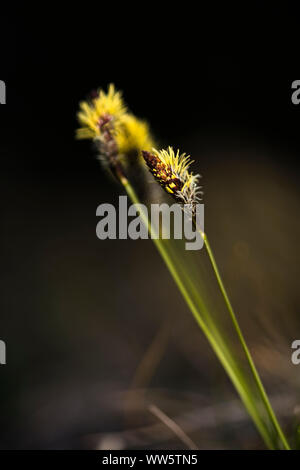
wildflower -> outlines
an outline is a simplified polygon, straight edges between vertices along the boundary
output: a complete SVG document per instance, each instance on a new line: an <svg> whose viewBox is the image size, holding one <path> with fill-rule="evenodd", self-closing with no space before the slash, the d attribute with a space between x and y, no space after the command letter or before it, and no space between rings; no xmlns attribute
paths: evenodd
<svg viewBox="0 0 300 470"><path fill-rule="evenodd" d="M126 113L126 107L123 101L121 93L115 90L114 84L110 84L107 93L100 89L95 97L88 102L80 102L80 110L77 116L78 120L81 125L76 134L78 139L98 139L102 137L104 130L108 125L112 129L117 130L120 124L121 117Z"/></svg>
<svg viewBox="0 0 300 470"><path fill-rule="evenodd" d="M192 207L192 210L200 199L202 193L198 184L199 175L194 175L189 170L190 165L193 163L186 154L180 154L178 149L176 155L172 147L168 147L166 151L165 149L159 151L153 148L152 152L144 151L142 152L145 161L150 171L163 188L166 191L171 194L176 201L182 204L188 205Z"/></svg>
<svg viewBox="0 0 300 470"><path fill-rule="evenodd" d="M110 84L107 93L100 89L96 96L88 102L80 102L80 110L77 116L81 126L77 131L76 135L78 139L93 139L98 145L100 153L106 155L112 151L119 156L125 155L135 152L139 154L142 149L149 150L153 147L153 143L148 124L127 111L127 108L123 100L121 92L115 90L114 85Z"/></svg>
<svg viewBox="0 0 300 470"><path fill-rule="evenodd" d="M120 127L116 135L117 144L122 154L128 154L133 151L137 152L139 154L141 153L142 149L147 150L151 150L154 144L150 132L149 126L147 122L136 118L133 114L125 113L121 119Z"/></svg>

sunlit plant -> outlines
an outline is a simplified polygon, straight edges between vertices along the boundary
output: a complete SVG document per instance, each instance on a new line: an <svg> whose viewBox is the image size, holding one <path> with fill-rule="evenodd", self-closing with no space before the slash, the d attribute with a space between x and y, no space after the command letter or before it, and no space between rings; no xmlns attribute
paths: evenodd
<svg viewBox="0 0 300 470"><path fill-rule="evenodd" d="M198 174L194 175L190 169L192 162L189 156L174 151L172 147L160 150L155 149L148 124L131 114L125 105L120 92L110 85L106 94L102 89L97 92L87 101L80 103L80 110L77 117L81 127L77 130L77 137L81 139L91 139L95 143L100 160L104 166L108 168L125 189L132 202L136 204L141 204L137 194L126 173L128 159L135 155L135 165L140 166L144 162L157 182L171 197L184 208L188 205L191 217L203 240L215 277L217 284L233 326L236 337L241 346L248 369L244 369L231 344L196 285L196 281L189 274L188 259L181 253L180 263L178 254L172 247L169 240L163 240L154 236L152 239L193 315L204 333L236 389L244 405L269 449L289 449L289 445L279 424L255 366L231 304L206 234L197 224L195 216L195 208L202 195ZM140 216L150 233L154 231L146 213L140 209Z"/></svg>

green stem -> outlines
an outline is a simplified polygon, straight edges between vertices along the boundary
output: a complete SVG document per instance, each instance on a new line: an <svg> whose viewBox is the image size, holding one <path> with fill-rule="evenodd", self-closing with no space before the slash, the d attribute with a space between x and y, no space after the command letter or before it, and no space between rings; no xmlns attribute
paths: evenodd
<svg viewBox="0 0 300 470"><path fill-rule="evenodd" d="M206 234L200 231L201 234L204 240L205 246L210 260L218 283L224 299L232 320L233 324L241 343L246 356L250 367L264 403L268 412L270 418L281 439L285 449L289 451L290 447L286 439L274 412L265 390L260 378L245 340L239 325L235 314L227 293L219 271L216 263L215 258L208 240Z"/></svg>
<svg viewBox="0 0 300 470"><path fill-rule="evenodd" d="M150 235L179 289L197 322L203 331L224 368L231 379L245 406L256 425L264 440L269 448L276 448L269 431L268 428L262 420L249 388L243 379L236 366L230 357L230 353L224 345L222 341L217 341L218 335L212 333L213 329L206 324L201 315L187 288L181 278L175 265L163 243L156 235L149 221L148 216L143 210L139 210L140 216L143 222L148 229ZM205 234L200 231L205 243L206 248L215 274L226 304L228 308L237 333L240 340L249 363L257 385L271 420L278 434L281 439L285 449L290 449L273 411L257 372L231 306L220 275L211 249ZM126 178L122 177L120 179L129 197L134 204L141 204L132 186ZM201 311L206 315L210 316L205 306L199 299L198 301L201 305Z"/></svg>

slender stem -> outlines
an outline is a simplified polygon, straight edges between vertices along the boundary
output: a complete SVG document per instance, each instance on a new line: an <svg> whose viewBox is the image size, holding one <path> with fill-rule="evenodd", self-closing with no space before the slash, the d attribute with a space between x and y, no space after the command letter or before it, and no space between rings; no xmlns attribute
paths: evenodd
<svg viewBox="0 0 300 470"><path fill-rule="evenodd" d="M244 351L246 355L249 365L254 377L262 398L267 410L276 430L281 439L285 449L289 451L290 447L286 439L274 412L267 395L258 373L247 345L239 325L235 314L227 293L214 257L213 253L206 234L199 230L199 232L203 238L208 255L210 260L218 283L224 299L232 320L235 329L242 345Z"/></svg>
<svg viewBox="0 0 300 470"><path fill-rule="evenodd" d="M199 450L197 446L192 440L176 422L168 416L160 409L155 405L150 403L149 407L149 411L157 418L177 436L189 449L194 450Z"/></svg>
<svg viewBox="0 0 300 470"><path fill-rule="evenodd" d="M174 263L161 240L155 236L154 230L149 221L148 216L143 210L140 210L140 216L152 237L153 241L166 264L182 295L187 303L197 322L205 334L213 349L236 388L245 406L269 448L276 448L276 444L272 441L268 428L262 421L254 401L248 388L237 369L230 359L230 353L220 345L216 338L203 319L188 290L181 278ZM255 378L259 390L263 398L264 403L277 432L281 439L285 448L289 449L288 444L283 434L261 383L247 347L238 325L219 273L211 250L205 234L201 231L216 276L227 306L230 306L230 310L236 330L241 341ZM128 195L134 204L139 204L140 202L134 190L128 180L122 176L121 181ZM203 302L201 306L203 312L207 312Z"/></svg>

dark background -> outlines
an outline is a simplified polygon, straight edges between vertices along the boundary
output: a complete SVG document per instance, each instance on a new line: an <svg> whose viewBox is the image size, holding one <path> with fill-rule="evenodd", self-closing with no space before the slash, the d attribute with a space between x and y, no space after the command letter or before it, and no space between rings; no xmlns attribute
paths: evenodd
<svg viewBox="0 0 300 470"><path fill-rule="evenodd" d="M82 150L71 138L67 142L74 147L58 155L56 146L59 138L62 145L66 145L66 137L73 136L78 101L82 99L92 90L111 82L124 91L126 100L137 115L146 117L152 124L156 137L168 142L176 136L186 136L202 129L204 133L222 129L223 134L239 127L242 134L254 133L259 137L272 140L277 146L289 144L290 149L299 149L297 107L291 105L291 84L299 68L296 41L298 14L291 6L258 7L255 1L252 7L247 6L235 11L212 6L210 12L177 7L161 9L155 4L133 12L125 6L101 5L85 8L73 6L71 10L21 7L13 13L2 16L1 45L2 79L7 81L10 106L1 110L2 128L9 144L16 127L20 141L34 135L37 151L28 151L26 160L20 155L14 159L16 168L20 165L37 169L68 171L79 167L80 171L89 166L88 160L82 161ZM39 156L43 147L44 159ZM46 159L45 151L52 157Z"/></svg>
<svg viewBox="0 0 300 470"><path fill-rule="evenodd" d="M162 146L170 144L192 154L204 179L204 188L211 205L206 214L220 258L224 261L234 234L229 230L225 236L221 228L234 226L240 238L251 246L252 227L262 224L268 230L263 234L262 257L273 229L268 210L280 204L278 226L285 231L281 247L275 246L264 261L272 274L282 269L283 276L278 285L285 286L280 298L296 316L298 301L297 277L298 219L298 191L300 140L300 108L291 104L291 83L299 77L299 53L296 40L299 14L289 5L269 8L252 2L232 11L211 4L211 12L204 12L202 4L171 5L146 3L136 5L103 4L89 4L65 8L43 6L38 8L22 7L1 17L1 77L7 84L7 104L0 107L1 201L2 226L1 299L0 337L7 342L7 365L0 368L1 407L0 448L89 448L94 446L85 435L126 430L119 408L108 403L108 398L126 390L147 344L155 333L161 313L168 300L161 289L156 298L145 284L140 266L157 279L153 288L158 289L161 278L169 289L174 289L153 247L127 242L108 242L104 247L95 237L95 211L98 204L116 200L119 191L104 176L88 142L74 141L78 103L93 89L113 83L124 92L125 100L136 115L147 119ZM204 359L188 368L189 360L176 345L183 322L173 334L175 339L154 385L157 389L167 389L176 402L180 393L206 393L206 385L213 397L209 405L219 402L218 396L214 396L214 374L203 370ZM238 431L230 429L229 438L210 436L199 445L205 447L259 446L254 430L249 433L250 444L239 441ZM236 215L247 210L249 201L255 204L266 201L265 211L242 224L234 216L234 206L241 196L245 198ZM216 364L226 394L236 396ZM273 255L283 250L286 255L285 264ZM192 334L193 324L186 316L188 335ZM173 302L185 309L179 294ZM141 319L139 302L147 304ZM253 298L253 292L248 293L247 310ZM267 305L274 291L265 293ZM287 346L294 337L287 335L284 341ZM205 351L205 340L197 337Z"/></svg>

